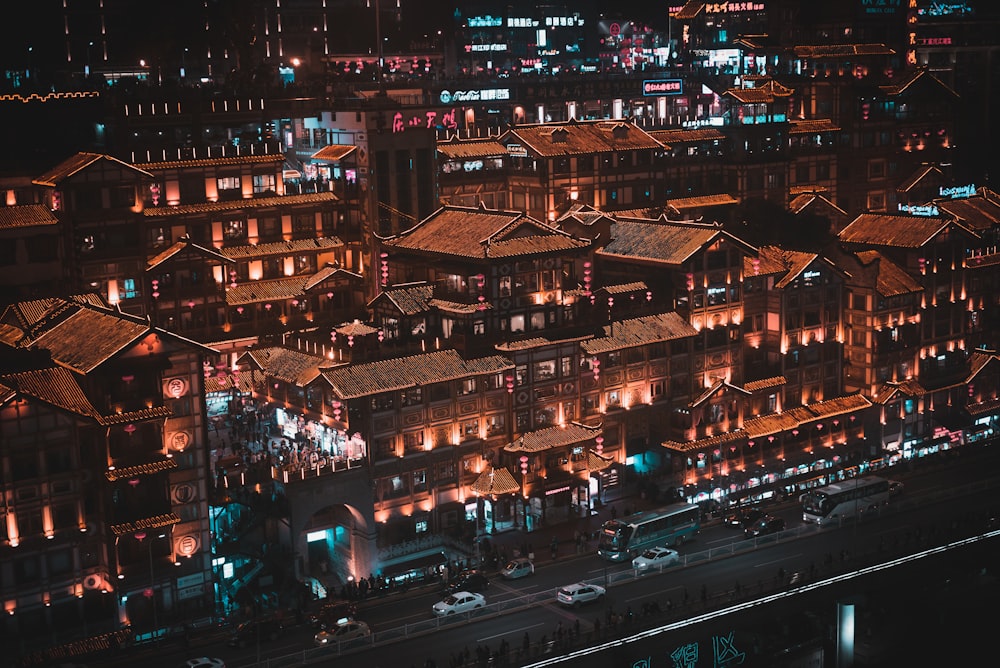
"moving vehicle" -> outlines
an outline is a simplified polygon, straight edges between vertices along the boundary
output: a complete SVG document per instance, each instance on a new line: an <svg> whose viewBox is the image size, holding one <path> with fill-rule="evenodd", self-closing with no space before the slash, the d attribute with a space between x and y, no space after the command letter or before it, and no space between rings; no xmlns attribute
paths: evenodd
<svg viewBox="0 0 1000 668"><path fill-rule="evenodd" d="M225 663L222 659L209 657L198 657L189 659L183 663L184 668L225 668Z"/></svg>
<svg viewBox="0 0 1000 668"><path fill-rule="evenodd" d="M318 646L326 646L332 644L337 644L359 638L365 638L371 635L371 628L363 621L350 620L335 625L328 630L323 630L314 635L314 644Z"/></svg>
<svg viewBox="0 0 1000 668"><path fill-rule="evenodd" d="M356 604L345 601L337 601L339 602L328 603L322 606L320 610L310 616L309 619L311 626L318 629L327 629L343 621L353 620L356 613Z"/></svg>
<svg viewBox="0 0 1000 668"><path fill-rule="evenodd" d="M609 561L623 561L634 557L651 547L667 545L678 545L694 536L700 530L700 508L694 504L679 503L657 510L639 512L622 519L613 519L603 524L600 536L598 554Z"/></svg>
<svg viewBox="0 0 1000 668"><path fill-rule="evenodd" d="M640 555L633 559L632 564L633 569L638 570L644 570L661 569L679 563L680 559L679 553L675 550L665 547L653 547L645 551Z"/></svg>
<svg viewBox="0 0 1000 668"><path fill-rule="evenodd" d="M463 571L447 584L445 588L445 593L451 593L459 591L476 592L482 593L488 588L490 583L489 579L484 572L473 569Z"/></svg>
<svg viewBox="0 0 1000 668"><path fill-rule="evenodd" d="M597 585L592 585L581 582L565 586L559 589L557 593L557 600L560 604L570 607L577 608L584 604L596 601L598 602L603 601L606 593L605 588Z"/></svg>
<svg viewBox="0 0 1000 668"><path fill-rule="evenodd" d="M517 558L508 562L500 571L501 576L507 579L516 579L530 575L534 573L534 564L529 558Z"/></svg>
<svg viewBox="0 0 1000 668"><path fill-rule="evenodd" d="M902 493L904 489L904 485L901 481L891 480L890 479L888 489L890 496L894 496L898 495Z"/></svg>
<svg viewBox="0 0 1000 668"><path fill-rule="evenodd" d="M229 646L244 648L257 642L274 641L280 636L283 628L280 622L276 619L266 619L246 621L240 624L235 629L229 642Z"/></svg>
<svg viewBox="0 0 1000 668"><path fill-rule="evenodd" d="M827 525L875 511L888 502L890 495L890 485L888 480L875 476L867 476L834 483L804 493L801 497L803 512L803 521L820 525Z"/></svg>
<svg viewBox="0 0 1000 668"><path fill-rule="evenodd" d="M785 529L786 524L784 518L768 515L766 515L754 523L747 525L744 530L745 536L751 538L779 532Z"/></svg>
<svg viewBox="0 0 1000 668"><path fill-rule="evenodd" d="M436 616L447 616L459 613L470 612L474 610L485 606L485 598L482 594L471 592L458 591L446 597L446 598L432 606L432 610Z"/></svg>
<svg viewBox="0 0 1000 668"><path fill-rule="evenodd" d="M726 516L724 523L728 526L735 528L745 529L748 524L752 524L760 520L766 514L758 508L747 508L749 509L740 510Z"/></svg>

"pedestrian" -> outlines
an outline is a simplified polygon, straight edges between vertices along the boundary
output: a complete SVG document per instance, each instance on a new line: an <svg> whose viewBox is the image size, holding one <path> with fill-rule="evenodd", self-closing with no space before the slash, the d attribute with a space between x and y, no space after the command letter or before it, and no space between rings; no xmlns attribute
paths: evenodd
<svg viewBox="0 0 1000 668"><path fill-rule="evenodd" d="M558 542L557 537L553 536L551 544L551 548L552 558L556 560L558 549Z"/></svg>
<svg viewBox="0 0 1000 668"><path fill-rule="evenodd" d="M530 641L529 632L525 631L522 642L522 647L524 655L526 656L530 648Z"/></svg>
<svg viewBox="0 0 1000 668"><path fill-rule="evenodd" d="M612 505L610 511L610 515L613 520L617 518L617 511L616 506Z"/></svg>

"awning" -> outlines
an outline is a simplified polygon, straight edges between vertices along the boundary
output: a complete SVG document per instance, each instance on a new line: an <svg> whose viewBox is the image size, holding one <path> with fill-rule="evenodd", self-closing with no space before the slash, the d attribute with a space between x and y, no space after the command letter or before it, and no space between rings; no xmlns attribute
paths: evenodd
<svg viewBox="0 0 1000 668"><path fill-rule="evenodd" d="M383 566L381 570L383 577L390 577L405 574L411 571L420 570L445 564L448 560L446 555L442 552L437 552L430 554L425 554L421 556L410 557L400 561Z"/></svg>

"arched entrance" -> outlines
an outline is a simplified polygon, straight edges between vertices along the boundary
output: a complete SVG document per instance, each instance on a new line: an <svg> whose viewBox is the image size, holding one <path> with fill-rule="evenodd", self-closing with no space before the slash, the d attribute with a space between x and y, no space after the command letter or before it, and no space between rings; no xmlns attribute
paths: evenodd
<svg viewBox="0 0 1000 668"><path fill-rule="evenodd" d="M351 505L339 504L320 508L309 517L297 539L300 546L302 579L309 583L316 598L340 595L341 590L347 583L368 575L370 571L370 525L358 510Z"/></svg>

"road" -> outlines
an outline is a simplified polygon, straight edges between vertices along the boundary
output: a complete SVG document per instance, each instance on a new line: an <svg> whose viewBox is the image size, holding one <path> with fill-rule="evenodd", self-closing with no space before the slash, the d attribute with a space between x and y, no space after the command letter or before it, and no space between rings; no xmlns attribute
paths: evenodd
<svg viewBox="0 0 1000 668"><path fill-rule="evenodd" d="M505 581L495 576L487 593L488 608L449 620L435 619L429 609L441 596L439 591L427 590L363 603L358 615L376 630L368 646L348 648L338 657L336 648L315 649L311 642L313 631L305 626L289 628L277 641L243 649L231 648L219 642L196 648L165 648L141 661L150 668L175 667L190 656L204 654L223 658L230 668L311 664L321 666L424 666L429 658L442 668L467 651L474 662L478 647L493 652L506 642L512 666L547 658L604 640L622 638L648 628L660 627L738 603L745 603L789 589L789 579L814 582L985 530L988 510L1000 505L992 491L1000 480L989 476L1000 453L984 452L957 458L909 475L894 471L887 476L905 480L905 489L880 516L842 527L821 528L803 525L797 502L768 508L785 519L788 529L780 535L747 541L738 531L718 524L705 527L696 539L680 548L685 562L666 571L637 577L628 564L608 564L594 554L569 557L519 581ZM554 591L560 586L579 580L609 585L606 601L574 610L555 604ZM814 594L829 614L834 612L832 585ZM657 604L661 612L643 617L644 604ZM555 640L561 623L563 643L557 648L540 640ZM1000 540L987 542L995 564ZM773 619L780 604L771 602L766 618ZM622 618L613 630L609 625L611 611ZM574 659L574 668L583 668L585 659ZM527 653L522 652L525 634L530 639ZM696 638L708 631L685 631ZM838 597L847 589L837 587Z"/></svg>

